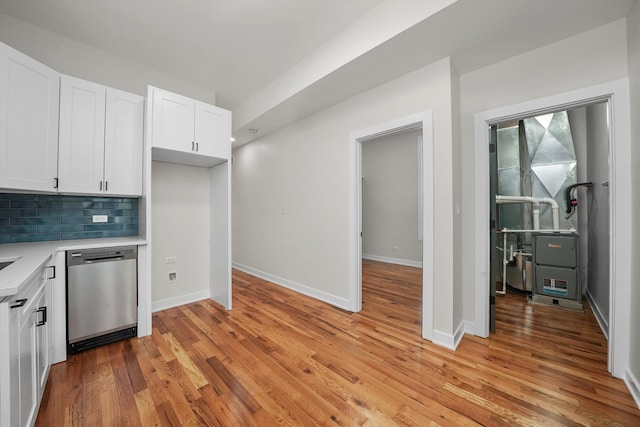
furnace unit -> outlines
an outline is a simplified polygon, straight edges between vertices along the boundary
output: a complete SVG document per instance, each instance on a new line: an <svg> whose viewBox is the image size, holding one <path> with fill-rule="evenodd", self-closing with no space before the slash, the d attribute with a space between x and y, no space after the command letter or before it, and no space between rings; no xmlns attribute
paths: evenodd
<svg viewBox="0 0 640 427"><path fill-rule="evenodd" d="M582 310L582 294L579 275L578 238L578 233L542 233L534 235L534 278L535 284L532 298L533 302L559 306L578 310Z"/></svg>

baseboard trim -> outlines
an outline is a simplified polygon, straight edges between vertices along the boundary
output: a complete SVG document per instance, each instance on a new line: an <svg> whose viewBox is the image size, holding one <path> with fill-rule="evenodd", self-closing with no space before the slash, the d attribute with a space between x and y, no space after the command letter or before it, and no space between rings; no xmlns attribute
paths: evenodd
<svg viewBox="0 0 640 427"><path fill-rule="evenodd" d="M598 324L600 327L607 340L609 340L609 330L608 319L604 317L591 294L587 288L586 297L589 304Z"/></svg>
<svg viewBox="0 0 640 427"><path fill-rule="evenodd" d="M294 291L316 299L345 310L352 311L348 300L331 294L313 289L306 286L250 267L236 263L232 263L233 268L235 268L239 270L275 284Z"/></svg>
<svg viewBox="0 0 640 427"><path fill-rule="evenodd" d="M453 335L438 331L434 329L433 332L433 338L432 342L438 345L454 351L456 350L465 332L465 323L463 320L458 326L455 331Z"/></svg>
<svg viewBox="0 0 640 427"><path fill-rule="evenodd" d="M178 296L152 302L152 312L155 312L175 307L210 298L210 292L207 290Z"/></svg>
<svg viewBox="0 0 640 427"><path fill-rule="evenodd" d="M395 258L388 257L370 254L363 254L362 257L364 259L394 264L420 268L424 267L423 266L422 262L410 260Z"/></svg>
<svg viewBox="0 0 640 427"><path fill-rule="evenodd" d="M627 368L625 372L625 376L624 381L628 388L638 408L640 409L640 382L631 371Z"/></svg>

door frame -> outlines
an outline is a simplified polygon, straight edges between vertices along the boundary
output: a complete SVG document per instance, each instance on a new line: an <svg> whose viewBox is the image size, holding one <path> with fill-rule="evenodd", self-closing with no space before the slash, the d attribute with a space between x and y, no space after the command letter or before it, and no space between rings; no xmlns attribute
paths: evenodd
<svg viewBox="0 0 640 427"><path fill-rule="evenodd" d="M422 337L432 341L433 331L433 214L434 207L433 200L433 114L431 109L423 112L352 132L349 138L349 203L350 207L349 220L349 301L350 311L357 312L362 310L362 174L362 143L368 140L408 130L422 129L423 138L422 147L422 181L423 195L422 199L423 247L423 256Z"/></svg>
<svg viewBox="0 0 640 427"><path fill-rule="evenodd" d="M474 121L475 189L475 314L474 323L475 335L485 337L489 336L489 235L488 231L489 217L489 126L500 122L607 101L609 106L609 177L610 201L609 205L610 227L609 237L611 250L609 255L610 273L609 339L608 344L608 369L616 377L623 378L629 363L630 339L631 249L631 233L632 218L627 202L632 199L631 184L630 101L629 82L627 78L488 111L476 113Z"/></svg>

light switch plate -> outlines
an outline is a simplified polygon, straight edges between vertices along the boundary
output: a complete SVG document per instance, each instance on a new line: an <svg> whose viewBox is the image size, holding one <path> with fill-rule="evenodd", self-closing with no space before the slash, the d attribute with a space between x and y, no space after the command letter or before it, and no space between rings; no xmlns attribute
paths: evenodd
<svg viewBox="0 0 640 427"><path fill-rule="evenodd" d="M92 222L95 223L104 223L108 222L108 215L93 215L92 218Z"/></svg>

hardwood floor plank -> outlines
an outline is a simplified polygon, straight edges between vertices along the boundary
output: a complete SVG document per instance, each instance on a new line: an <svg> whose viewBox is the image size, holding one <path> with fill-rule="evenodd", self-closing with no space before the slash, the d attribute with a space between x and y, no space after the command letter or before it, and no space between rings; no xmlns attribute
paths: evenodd
<svg viewBox="0 0 640 427"><path fill-rule="evenodd" d="M304 426L327 425L350 426L520 426L640 425L640 412L623 382L607 373L607 342L587 304L583 313L529 303L524 295L510 292L497 298L497 332L486 339L466 335L455 352L421 339L422 273L420 269L363 260L363 310L359 313L347 312L239 271L233 271L233 311L227 311L211 299L153 313L152 336L122 341L71 356L67 362L52 366L36 426L45 426Z"/></svg>

